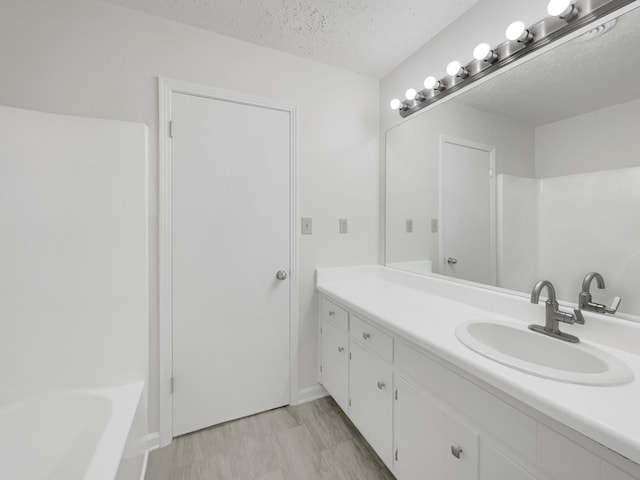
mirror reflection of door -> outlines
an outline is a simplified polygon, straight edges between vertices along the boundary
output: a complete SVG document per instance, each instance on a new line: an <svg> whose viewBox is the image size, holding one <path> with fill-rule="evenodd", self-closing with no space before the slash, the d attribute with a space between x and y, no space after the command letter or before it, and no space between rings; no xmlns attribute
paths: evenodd
<svg viewBox="0 0 640 480"><path fill-rule="evenodd" d="M446 275L466 280L492 285L496 285L496 239L495 216L495 147L441 135L440 144L440 217L441 221L440 240L440 272Z"/></svg>

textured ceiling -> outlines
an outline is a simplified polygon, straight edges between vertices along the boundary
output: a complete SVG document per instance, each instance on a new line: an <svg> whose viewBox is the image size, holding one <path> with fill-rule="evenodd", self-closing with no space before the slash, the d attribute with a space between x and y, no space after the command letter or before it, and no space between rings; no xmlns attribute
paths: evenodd
<svg viewBox="0 0 640 480"><path fill-rule="evenodd" d="M640 98L640 63L637 56L640 51L640 7L618 18L614 26L598 36L585 35L560 46L468 91L454 100L459 103L536 126L543 125L635 99Z"/></svg>
<svg viewBox="0 0 640 480"><path fill-rule="evenodd" d="M477 2L477 0L188 0L102 0L109 3L198 27L231 37L379 78L383 76Z"/></svg>

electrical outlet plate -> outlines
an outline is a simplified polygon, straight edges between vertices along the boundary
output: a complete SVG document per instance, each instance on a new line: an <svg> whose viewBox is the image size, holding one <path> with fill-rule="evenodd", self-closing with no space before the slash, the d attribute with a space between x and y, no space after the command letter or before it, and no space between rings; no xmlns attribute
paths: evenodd
<svg viewBox="0 0 640 480"><path fill-rule="evenodd" d="M413 231L413 220L411 219L406 219L406 232L408 233L412 233Z"/></svg>
<svg viewBox="0 0 640 480"><path fill-rule="evenodd" d="M438 231L438 219L431 219L431 232L433 233L437 233Z"/></svg>
<svg viewBox="0 0 640 480"><path fill-rule="evenodd" d="M304 235L308 235L312 234L312 218L310 217L302 217L301 229L301 233Z"/></svg>
<svg viewBox="0 0 640 480"><path fill-rule="evenodd" d="M344 218L340 218L342 219L339 219L339 232L340 234L344 234L348 233L348 219Z"/></svg>

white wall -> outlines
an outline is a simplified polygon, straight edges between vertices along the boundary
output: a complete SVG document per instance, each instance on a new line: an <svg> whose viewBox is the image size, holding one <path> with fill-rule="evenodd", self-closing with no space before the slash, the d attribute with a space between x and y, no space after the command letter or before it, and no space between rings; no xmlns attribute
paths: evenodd
<svg viewBox="0 0 640 480"><path fill-rule="evenodd" d="M148 359L147 228L146 152L147 128L140 124L48 114L0 106L0 237L2 241L0 252L0 379L0 405L51 389L70 387L107 387L146 380Z"/></svg>
<svg viewBox="0 0 640 480"><path fill-rule="evenodd" d="M449 101L386 132L386 262L390 263L420 260L432 260L434 272L438 272L439 234L430 232L430 220L439 218L439 160L440 136L444 135L496 147L496 173L527 177L534 177L534 129L530 126L457 103ZM413 219L414 233L406 233L405 219Z"/></svg>
<svg viewBox="0 0 640 480"><path fill-rule="evenodd" d="M638 99L541 126L536 129L535 150L536 148L536 178L544 178L640 165L640 99Z"/></svg>
<svg viewBox="0 0 640 480"><path fill-rule="evenodd" d="M150 249L149 263L151 368L150 399L157 398L158 326L158 243L157 76L163 76L293 103L299 106L298 170L299 216L313 216L314 235L299 237L299 381L301 389L315 385L317 373L317 301L314 292L314 271L315 267L375 263L378 255L379 174L379 84L378 80L210 33L205 31L89 0L4 0L0 20L0 104L71 114L126 120L148 124L150 131L149 209ZM349 235L338 235L338 220L341 216L349 219ZM156 405L151 403L151 429L157 429L158 422Z"/></svg>

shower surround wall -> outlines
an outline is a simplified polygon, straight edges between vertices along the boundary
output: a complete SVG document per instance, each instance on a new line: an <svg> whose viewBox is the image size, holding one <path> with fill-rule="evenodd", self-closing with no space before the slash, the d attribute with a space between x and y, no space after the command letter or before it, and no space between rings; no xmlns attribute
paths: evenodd
<svg viewBox="0 0 640 480"><path fill-rule="evenodd" d="M614 296L622 296L621 312L636 314L640 311L640 302L634 289L637 282L636 274L640 269L640 249L636 239L640 237L640 166L539 179L519 178L506 175L499 179L499 225L502 287L527 292L538 279L548 279L554 284L560 299L576 303L584 276L591 271L602 273L608 288L601 292L593 285L591 290L596 302L610 304ZM594 246L599 254L594 256Z"/></svg>
<svg viewBox="0 0 640 480"><path fill-rule="evenodd" d="M146 170L146 127L139 124L57 115L0 106L0 237L2 241L0 252L0 317L2 324L0 339L0 407L45 391L68 388L102 388L147 381L148 337Z"/></svg>

